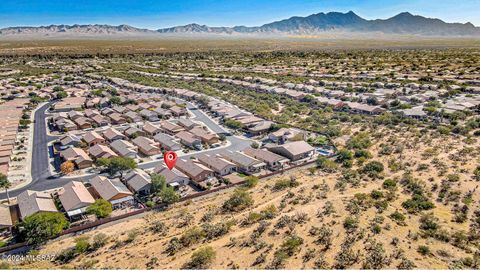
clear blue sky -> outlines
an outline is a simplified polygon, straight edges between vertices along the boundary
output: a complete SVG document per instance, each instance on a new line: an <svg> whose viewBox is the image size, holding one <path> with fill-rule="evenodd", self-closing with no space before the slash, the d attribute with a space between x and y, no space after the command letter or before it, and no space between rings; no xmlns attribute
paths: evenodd
<svg viewBox="0 0 480 270"><path fill-rule="evenodd" d="M255 26L293 16L304 16L320 12L338 11L343 12L352 10L360 16L368 19L387 18L404 11L429 17L436 17L448 22L472 22L475 26L480 26L480 0L333 0L185 0L171 0L167 1L159 0L65 0L0 0L0 27L17 26L32 26L56 24L128 24L133 26L154 29L186 24L194 22L211 26L229 26L240 25Z"/></svg>

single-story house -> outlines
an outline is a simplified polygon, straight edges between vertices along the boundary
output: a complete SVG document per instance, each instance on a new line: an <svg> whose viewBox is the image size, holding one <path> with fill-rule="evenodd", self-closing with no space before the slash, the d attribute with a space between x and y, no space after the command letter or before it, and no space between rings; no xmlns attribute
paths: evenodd
<svg viewBox="0 0 480 270"><path fill-rule="evenodd" d="M128 141L122 140L114 140L110 145L110 147L114 152L123 157L136 158L137 154L138 148Z"/></svg>
<svg viewBox="0 0 480 270"><path fill-rule="evenodd" d="M268 135L268 138L272 141L281 144L296 137L298 137L301 139L305 139L305 133L302 131L297 129L291 128L280 128L279 130L272 132Z"/></svg>
<svg viewBox="0 0 480 270"><path fill-rule="evenodd" d="M209 168L213 170L217 175L224 176L233 173L236 169L237 166L233 163L219 156L215 155L203 154L197 155L197 159Z"/></svg>
<svg viewBox="0 0 480 270"><path fill-rule="evenodd" d="M176 168L183 173L188 176L191 180L196 182L199 183L208 179L214 176L214 172L212 170L205 166L197 162L195 162L190 159L187 160L179 158L178 160L177 158Z"/></svg>
<svg viewBox="0 0 480 270"><path fill-rule="evenodd" d="M139 113L143 118L149 121L154 122L159 121L158 115L154 112L147 109L144 109L139 112Z"/></svg>
<svg viewBox="0 0 480 270"><path fill-rule="evenodd" d="M112 179L102 176L95 176L90 182L92 186L98 195L102 198L110 202L114 208L118 208L122 206L131 204L134 200L132 192L121 182L118 178Z"/></svg>
<svg viewBox="0 0 480 270"><path fill-rule="evenodd" d="M102 126L106 126L110 123L108 118L102 115L94 115L91 119L93 120L96 125L100 127Z"/></svg>
<svg viewBox="0 0 480 270"><path fill-rule="evenodd" d="M143 125L142 129L145 133L146 134L150 137L152 137L158 134L162 131L159 127L154 125L149 122L148 122Z"/></svg>
<svg viewBox="0 0 480 270"><path fill-rule="evenodd" d="M91 128L92 126L88 118L86 118L82 116L75 119L73 121L77 126L80 129L84 129Z"/></svg>
<svg viewBox="0 0 480 270"><path fill-rule="evenodd" d="M150 175L143 170L138 168L133 170L126 174L125 179L127 186L132 192L146 195L150 193L151 187L151 179Z"/></svg>
<svg viewBox="0 0 480 270"><path fill-rule="evenodd" d="M84 112L85 116L88 118L92 118L97 115L101 115L99 114L101 113L96 110L90 109L86 109Z"/></svg>
<svg viewBox="0 0 480 270"><path fill-rule="evenodd" d="M296 161L307 158L311 157L314 153L315 149L306 142L304 141L296 141L292 142L289 142L282 145L277 145L267 146L268 150L272 152L288 158L292 161Z"/></svg>
<svg viewBox="0 0 480 270"><path fill-rule="evenodd" d="M85 151L79 148L74 147L70 147L60 152L60 155L64 161L71 161L75 164L77 168L82 169L87 168L92 166L93 162L91 158L85 152Z"/></svg>
<svg viewBox="0 0 480 270"><path fill-rule="evenodd" d="M187 131L180 131L182 132L178 132L175 136L176 137L179 139L182 144L190 148L199 149L199 150L202 149L201 140L200 138L193 134Z"/></svg>
<svg viewBox="0 0 480 270"><path fill-rule="evenodd" d="M77 216L86 212L87 207L95 202L95 200L84 185L82 182L72 181L64 185L62 190L58 192L58 197L64 209L69 217Z"/></svg>
<svg viewBox="0 0 480 270"><path fill-rule="evenodd" d="M131 122L135 123L143 121L143 118L137 113L133 111L129 111L123 115Z"/></svg>
<svg viewBox="0 0 480 270"><path fill-rule="evenodd" d="M97 144L101 144L105 143L105 140L101 135L94 131L88 131L88 132L84 134L83 139L88 145L88 146L92 146Z"/></svg>
<svg viewBox="0 0 480 270"><path fill-rule="evenodd" d="M181 185L179 186L187 185L189 181L189 177L174 167L172 170L168 169L165 165L161 164L154 168L154 173L164 176L167 184L174 186Z"/></svg>
<svg viewBox="0 0 480 270"><path fill-rule="evenodd" d="M61 146L66 147L70 146L77 147L81 144L81 138L73 134L68 134L70 135L66 135L60 138L59 143L60 141Z"/></svg>
<svg viewBox="0 0 480 270"><path fill-rule="evenodd" d="M182 149L181 145L176 142L175 141L173 137L164 133L158 133L154 138L154 140L160 144L160 147L168 151L177 151Z"/></svg>
<svg viewBox="0 0 480 270"><path fill-rule="evenodd" d="M168 121L161 121L160 124L160 128L164 130L167 134L172 135L174 135L179 132L184 130L183 128L179 126Z"/></svg>
<svg viewBox="0 0 480 270"><path fill-rule="evenodd" d="M169 110L159 107L157 107L154 111L159 117L163 119L167 119L171 117L172 115L172 114Z"/></svg>
<svg viewBox="0 0 480 270"><path fill-rule="evenodd" d="M110 142L117 140L125 139L126 137L121 132L114 128L109 128L102 133L102 134L105 139Z"/></svg>
<svg viewBox="0 0 480 270"><path fill-rule="evenodd" d="M182 116L187 114L187 112L186 108L181 107L177 106L173 106L168 109L173 113L171 114L175 116L179 117L177 116Z"/></svg>
<svg viewBox="0 0 480 270"><path fill-rule="evenodd" d="M21 220L33 214L40 212L58 212L53 199L50 193L39 191L26 190L17 196L17 200L20 212Z"/></svg>
<svg viewBox="0 0 480 270"><path fill-rule="evenodd" d="M266 150L260 149L248 148L243 150L243 153L254 158L262 161L266 163L268 168L273 171L281 169L285 164L289 162L289 159L282 156Z"/></svg>
<svg viewBox="0 0 480 270"><path fill-rule="evenodd" d="M95 159L104 158L108 158L117 157L117 154L111 149L107 146L98 144L89 148L89 154L95 158Z"/></svg>
<svg viewBox="0 0 480 270"><path fill-rule="evenodd" d="M112 123L117 125L126 123L127 122L125 118L120 114L116 112L109 114L108 116L111 120Z"/></svg>
<svg viewBox="0 0 480 270"><path fill-rule="evenodd" d="M187 130L189 130L195 127L199 126L199 124L189 119L185 118L179 118L181 119L177 119L176 121L178 125L186 129Z"/></svg>
<svg viewBox="0 0 480 270"><path fill-rule="evenodd" d="M157 143L150 139L142 136L140 136L132 140L132 143L137 146L139 151L145 155L149 156L156 155L161 153L160 148L159 148Z"/></svg>
<svg viewBox="0 0 480 270"><path fill-rule="evenodd" d="M2 204L0 204L0 231L5 229L10 228L13 226L13 223L10 208L9 206Z"/></svg>
<svg viewBox="0 0 480 270"><path fill-rule="evenodd" d="M139 136L143 136L145 135L143 131L135 127L130 127L128 128L124 131L124 133L125 135L130 138L135 135Z"/></svg>
<svg viewBox="0 0 480 270"><path fill-rule="evenodd" d="M78 118L84 117L84 116L81 112L72 110L73 111L70 111L67 113L68 117L72 120L74 120Z"/></svg>
<svg viewBox="0 0 480 270"><path fill-rule="evenodd" d="M237 165L238 171L248 174L252 174L258 172L264 168L265 168L266 164L263 162L259 160L249 156L237 151L233 152L228 150L220 151L220 155L225 159Z"/></svg>
<svg viewBox="0 0 480 270"><path fill-rule="evenodd" d="M204 128L198 126L191 129L190 132L194 134L201 139L202 142L207 144L210 145L214 144L219 142L219 138L216 133L211 133Z"/></svg>

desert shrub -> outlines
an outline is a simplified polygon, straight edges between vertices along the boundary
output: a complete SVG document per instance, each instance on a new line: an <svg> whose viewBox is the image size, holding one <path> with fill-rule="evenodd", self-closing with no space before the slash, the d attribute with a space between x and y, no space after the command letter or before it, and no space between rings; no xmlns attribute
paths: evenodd
<svg viewBox="0 0 480 270"><path fill-rule="evenodd" d="M247 176L245 179L245 187L250 188L251 188L255 187L258 183L259 180L258 177L254 176Z"/></svg>
<svg viewBox="0 0 480 270"><path fill-rule="evenodd" d="M414 263L406 258L402 258L400 262L397 267L400 270L407 270L414 269L416 267Z"/></svg>
<svg viewBox="0 0 480 270"><path fill-rule="evenodd" d="M151 223L150 228L151 231L157 234L164 235L168 232L168 228L165 224L165 223L159 220L156 220Z"/></svg>
<svg viewBox="0 0 480 270"><path fill-rule="evenodd" d="M254 201L250 194L244 189L241 188L237 188L228 200L224 202L223 207L224 210L228 212L236 212L241 211L253 205Z"/></svg>
<svg viewBox="0 0 480 270"><path fill-rule="evenodd" d="M331 173L336 171L338 166L335 162L323 156L319 156L316 162L318 168L323 171Z"/></svg>
<svg viewBox="0 0 480 270"><path fill-rule="evenodd" d="M395 188L396 186L396 181L391 179L385 179L382 186L383 186L384 189L390 190Z"/></svg>
<svg viewBox="0 0 480 270"><path fill-rule="evenodd" d="M310 235L315 236L315 243L322 245L326 248L324 249L329 249L332 243L332 236L333 232L332 229L331 229L326 226L322 224L321 228L313 227L309 230Z"/></svg>
<svg viewBox="0 0 480 270"><path fill-rule="evenodd" d="M71 261L77 257L77 252L76 254L75 248L69 248L67 249L66 249L57 254L55 260L63 264L65 264Z"/></svg>
<svg viewBox="0 0 480 270"><path fill-rule="evenodd" d="M365 260L362 266L363 269L382 269L389 265L390 264L390 260L388 256L387 256L384 248L382 244L375 241L376 240L372 240L365 246L366 252Z"/></svg>
<svg viewBox="0 0 480 270"><path fill-rule="evenodd" d="M266 208L262 210L259 212L251 212L247 217L242 223L243 225L247 225L255 223L260 221L265 220L271 219L275 217L278 211L274 205L271 205Z"/></svg>
<svg viewBox="0 0 480 270"><path fill-rule="evenodd" d="M285 189L294 187L298 186L298 182L294 180L290 179L280 179L278 180L277 180L272 188L273 191L280 191Z"/></svg>
<svg viewBox="0 0 480 270"><path fill-rule="evenodd" d="M419 253L424 256L431 254L430 248L429 247L424 245L419 245L417 249L418 253Z"/></svg>
<svg viewBox="0 0 480 270"><path fill-rule="evenodd" d="M214 207L209 207L209 208L202 217L201 220L201 222L208 222L212 221L215 216L219 211L218 212L218 208Z"/></svg>
<svg viewBox="0 0 480 270"><path fill-rule="evenodd" d="M402 205L409 213L414 213L426 210L429 210L435 207L435 206L428 198L423 195L419 194L414 194L411 199L409 199L403 202Z"/></svg>
<svg viewBox="0 0 480 270"><path fill-rule="evenodd" d="M353 153L350 151L346 149L342 149L337 152L336 160L334 160L338 163L341 163L343 166L348 168L351 167L352 163L351 161L353 158Z"/></svg>
<svg viewBox="0 0 480 270"><path fill-rule="evenodd" d="M183 246L179 238L175 237L172 237L167 245L165 252L171 256L173 255L183 247Z"/></svg>
<svg viewBox="0 0 480 270"><path fill-rule="evenodd" d="M234 223L229 221L229 222L213 224L202 224L202 229L206 239L214 239L222 236L228 233L233 224Z"/></svg>
<svg viewBox="0 0 480 270"><path fill-rule="evenodd" d="M373 178L375 178L379 176L384 170L384 166L381 162L375 161L371 161L364 165L362 169L362 172L368 175Z"/></svg>
<svg viewBox="0 0 480 270"><path fill-rule="evenodd" d="M185 268L190 269L205 269L209 267L213 262L215 260L216 254L215 250L211 247L209 246L205 246L207 247L202 247L198 249L194 252L192 253L190 261L187 264Z"/></svg>
<svg viewBox="0 0 480 270"><path fill-rule="evenodd" d="M93 236L92 245L92 249L96 250L106 245L109 240L109 238L106 234L102 233L99 233Z"/></svg>
<svg viewBox="0 0 480 270"><path fill-rule="evenodd" d="M361 132L363 133L358 133L358 134L352 137L348 140L346 144L347 148L356 150L365 149L369 148L372 144L367 133Z"/></svg>
<svg viewBox="0 0 480 270"><path fill-rule="evenodd" d="M350 216L346 217L343 223L344 228L348 231L350 232L356 230L358 227L358 223L359 223L358 219Z"/></svg>
<svg viewBox="0 0 480 270"><path fill-rule="evenodd" d="M390 218L396 222L396 223L401 224L403 225L406 218L405 217L403 214L396 210L396 211L389 215Z"/></svg>
<svg viewBox="0 0 480 270"><path fill-rule="evenodd" d="M74 240L75 244L75 251L80 254L86 252L90 247L89 237L87 236L83 236L79 237Z"/></svg>
<svg viewBox="0 0 480 270"><path fill-rule="evenodd" d="M188 247L192 245L200 242L205 236L205 232L201 229L198 227L192 227L183 233L180 239L181 244L185 247Z"/></svg>
<svg viewBox="0 0 480 270"><path fill-rule="evenodd" d="M299 249L299 247L303 244L304 240L301 237L297 236L293 235L295 236L290 236L285 239L280 247L280 251L285 253L289 256L293 256Z"/></svg>

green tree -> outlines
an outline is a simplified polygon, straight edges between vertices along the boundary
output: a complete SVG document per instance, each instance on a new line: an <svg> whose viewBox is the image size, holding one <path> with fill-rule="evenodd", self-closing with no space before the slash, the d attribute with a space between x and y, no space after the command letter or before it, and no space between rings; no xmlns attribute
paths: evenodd
<svg viewBox="0 0 480 270"><path fill-rule="evenodd" d="M134 169L138 166L134 159L126 157L114 157L112 158L107 159L105 158L101 158L97 160L97 165L104 168L108 173L111 177L119 173L121 178L123 177L123 173L126 171Z"/></svg>
<svg viewBox="0 0 480 270"><path fill-rule="evenodd" d="M113 209L111 203L103 199L98 199L91 205L87 208L87 213L89 214L93 214L98 218L103 218L108 217L111 213Z"/></svg>
<svg viewBox="0 0 480 270"><path fill-rule="evenodd" d="M152 174L151 177L151 181L152 183L151 187L153 193L156 193L157 198L159 203L171 204L177 202L180 198L178 194L174 189L173 187L167 185L166 181L164 176L156 174Z"/></svg>
<svg viewBox="0 0 480 270"><path fill-rule="evenodd" d="M2 173L0 173L0 188L5 189L6 194L7 198L8 204L10 204L10 200L8 190L11 186L11 182L7 179L7 176Z"/></svg>
<svg viewBox="0 0 480 270"><path fill-rule="evenodd" d="M39 212L25 218L23 222L23 227L27 243L34 245L40 244L51 238L58 236L64 229L68 228L69 224L65 217L62 213L56 212Z"/></svg>

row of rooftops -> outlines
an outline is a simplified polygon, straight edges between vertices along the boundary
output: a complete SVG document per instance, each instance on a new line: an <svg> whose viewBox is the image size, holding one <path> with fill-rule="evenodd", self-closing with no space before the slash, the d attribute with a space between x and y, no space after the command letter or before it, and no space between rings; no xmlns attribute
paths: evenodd
<svg viewBox="0 0 480 270"><path fill-rule="evenodd" d="M14 149L15 143L16 138L20 120L23 113L23 110L29 101L28 99L15 99L10 101L0 104L0 126L2 127L0 130L0 173L7 175L8 173L10 159Z"/></svg>
<svg viewBox="0 0 480 270"><path fill-rule="evenodd" d="M420 84L410 83L404 86L394 83L383 83L379 82L373 83L369 86L376 88L373 93L349 93L345 92L346 88L354 88L364 89L365 85L352 85L348 83L333 83L339 90L331 90L327 89L323 86L317 86L306 84L301 84L287 83L282 86L273 86L275 83L271 81L268 85L257 79L249 78L242 80L227 78L205 77L195 74L183 75L175 73L179 75L155 74L155 76L161 76L179 78L187 80L200 80L215 81L237 85L244 87L255 89L259 91L274 93L288 96L295 99L303 99L309 93L320 93L323 95L314 97L318 102L336 107L346 107L356 112L371 114L380 114L387 110L379 106L369 105L362 102L354 102L342 101L342 99L352 98L356 100L366 100L371 97L375 98L380 102L386 102L389 97L394 96L399 97L402 102L409 103L411 99L417 99L424 103L431 97L440 98L440 94L448 92L446 89L438 89L437 85L433 84ZM480 100L479 96L469 97L462 96L456 97L464 100L459 102L449 98L445 99L445 103L444 107L446 112L462 111L471 109L470 104L476 104L474 107L479 107L476 103ZM469 87L468 91L480 93L480 87ZM458 86L451 86L452 89L461 88ZM312 80L310 83L318 84L318 82ZM143 74L148 74L152 76L150 73L140 72Z"/></svg>

